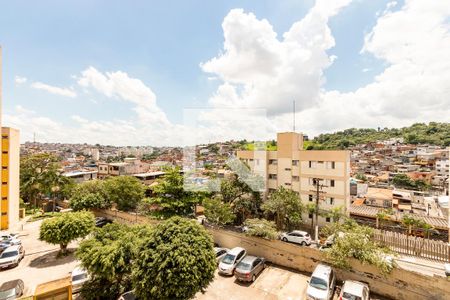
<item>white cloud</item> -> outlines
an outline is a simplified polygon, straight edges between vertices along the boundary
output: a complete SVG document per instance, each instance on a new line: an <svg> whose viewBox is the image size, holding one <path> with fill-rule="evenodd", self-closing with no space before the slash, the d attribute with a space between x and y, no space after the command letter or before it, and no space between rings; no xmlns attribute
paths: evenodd
<svg viewBox="0 0 450 300"><path fill-rule="evenodd" d="M27 78L26 77L16 76L15 76L14 80L16 85L20 85L27 82Z"/></svg>
<svg viewBox="0 0 450 300"><path fill-rule="evenodd" d="M156 97L152 90L139 79L129 77L127 73L121 71L101 73L93 67L89 67L81 73L81 77L78 78L78 84L85 88L92 88L108 97L116 97L135 104L134 109L138 115L139 119L142 123L155 123L152 125L164 126L168 125L169 122L164 112L157 106Z"/></svg>
<svg viewBox="0 0 450 300"><path fill-rule="evenodd" d="M407 0L404 6L393 12L394 2L389 3L386 10L380 15L375 26L366 36L361 55L372 55L385 62L386 69L369 84L349 93L323 90L325 78L323 72L334 60L326 51L334 46L335 41L327 24L329 18L339 12L349 1L334 2L334 6L329 7L330 1L317 1L315 5L302 20L293 24L280 41L267 20L259 20L251 13L247 14L240 10L232 10L224 20L223 25L225 41L223 53L201 65L204 71L219 76L224 82L210 99L210 103L215 107L232 106L268 108L268 112L278 130L289 130L292 126L290 112L293 100L297 101L298 115L297 127L311 134L353 127L403 126L422 121L447 121L450 114L450 48L449 21L450 1L431 1Z"/></svg>
<svg viewBox="0 0 450 300"><path fill-rule="evenodd" d="M324 81L323 72L332 62L335 58L327 55L326 51L333 47L335 42L327 23L329 18L351 2L349 0L328 2L319 0L316 4L301 21L294 23L289 30L283 34L282 39L278 38L270 23L265 19L260 20L252 13L246 13L241 9L232 9L225 18L222 25L225 39L223 53L202 64L201 68L206 72L214 74L224 81L210 101L211 105L223 107L266 107L269 115L275 115L292 110L292 100L296 100L298 109L304 109L318 102L320 88Z"/></svg>
<svg viewBox="0 0 450 300"><path fill-rule="evenodd" d="M58 87L53 86L40 82L32 82L31 87L36 89L43 90L44 90L52 94L68 97L73 98L75 98L77 95L75 91L71 89Z"/></svg>
<svg viewBox="0 0 450 300"><path fill-rule="evenodd" d="M6 114L5 123L18 127L28 135L33 132L50 141L84 142L123 145L181 145L189 137L195 135L203 142L218 140L245 138L250 139L273 138L276 131L292 130L292 101L297 100L297 129L312 135L326 131L333 131L351 127L397 127L423 121L448 121L450 110L450 37L449 29L450 3L446 1L406 0L402 8L389 3L387 9L379 15L376 24L366 36L361 54L377 57L386 67L372 82L351 92L330 91L323 88L325 80L324 72L333 62L335 58L327 53L336 43L328 24L328 20L351 2L319 0L303 19L293 24L290 29L279 37L268 20L260 20L254 14L238 9L231 10L223 20L224 42L223 51L215 57L201 64L201 68L213 78L222 81L209 100L210 110L200 111L184 125L172 124L158 105L156 96L152 89L139 79L131 77L123 71L101 72L91 66L75 78L91 99L95 91L110 98L132 103L137 118L106 120L91 120L74 114L70 126L42 117L22 107L17 107L14 114ZM265 117L264 108L269 118Z"/></svg>

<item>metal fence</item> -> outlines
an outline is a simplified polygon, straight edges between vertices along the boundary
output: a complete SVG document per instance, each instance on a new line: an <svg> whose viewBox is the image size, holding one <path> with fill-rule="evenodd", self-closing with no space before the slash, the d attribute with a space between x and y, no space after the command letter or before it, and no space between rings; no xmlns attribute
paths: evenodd
<svg viewBox="0 0 450 300"><path fill-rule="evenodd" d="M398 253L408 255L420 257L428 259L446 262L450 262L450 244L442 241L431 240L418 237L410 236L401 233L388 231L376 230L374 236L375 241L385 246Z"/></svg>

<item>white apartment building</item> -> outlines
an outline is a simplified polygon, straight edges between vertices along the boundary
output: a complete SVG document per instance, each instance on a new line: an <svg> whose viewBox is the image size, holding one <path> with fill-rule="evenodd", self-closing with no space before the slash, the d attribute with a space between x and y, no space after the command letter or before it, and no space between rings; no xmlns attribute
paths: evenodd
<svg viewBox="0 0 450 300"><path fill-rule="evenodd" d="M439 176L448 178L449 177L450 167L450 160L446 159L448 160L436 160L435 164L436 174Z"/></svg>
<svg viewBox="0 0 450 300"><path fill-rule="evenodd" d="M248 164L254 173L261 175L266 179L266 192L269 193L275 190L280 186L291 189L297 193L304 204L311 202L315 203L316 195L315 191L314 178L322 179L321 183L325 186L322 190L325 194L319 203L319 207L321 211L326 211L336 207L342 207L342 212L347 215L347 209L350 205L350 151L303 150L303 137L301 133L289 132L277 134L277 151L237 151L237 157ZM330 218L323 217L319 217L319 225L322 226L331 222ZM305 224L314 217L306 213L302 216Z"/></svg>

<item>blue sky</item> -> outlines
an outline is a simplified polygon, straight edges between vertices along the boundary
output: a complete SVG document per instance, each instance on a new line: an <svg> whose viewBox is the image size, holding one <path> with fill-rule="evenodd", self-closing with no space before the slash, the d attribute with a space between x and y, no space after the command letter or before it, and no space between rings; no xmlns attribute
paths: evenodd
<svg viewBox="0 0 450 300"><path fill-rule="evenodd" d="M277 39L282 40L283 33L289 31L292 25L305 17L315 4L315 1L186 1L0 1L0 44L3 48L3 67L4 89L3 112L9 116L17 115L17 106L26 111L33 111L33 116L45 118L74 130L79 124L71 118L75 115L91 121L133 120L136 116L131 103L95 90L88 91L77 84L83 70L92 67L102 73L119 71L124 72L131 78L139 79L155 93L158 108L164 113L171 124L182 124L183 108L210 106L210 99L224 82L221 71L205 72L199 64L207 62L225 52L223 22L232 9L243 8L245 14L253 13L257 20L267 19L277 34ZM338 56L329 67L322 67L321 91L336 90L343 94L353 92L368 85L393 62L376 56L378 50L361 53L367 35L373 30L390 1L359 0L339 7L339 13L331 16L327 23L336 45L325 50L329 57ZM72 90L76 93L76 97L68 97L31 87L33 82L39 82L51 86ZM23 137L28 140L33 130L40 132L39 125L21 127ZM400 1L390 8L391 15L405 7L404 3ZM48 131L42 134L43 140L52 140ZM27 78L26 82L19 83L16 77ZM63 140L74 141L68 137L57 135ZM14 120L11 125L20 126L20 121ZM321 129L313 126L309 126L313 132Z"/></svg>

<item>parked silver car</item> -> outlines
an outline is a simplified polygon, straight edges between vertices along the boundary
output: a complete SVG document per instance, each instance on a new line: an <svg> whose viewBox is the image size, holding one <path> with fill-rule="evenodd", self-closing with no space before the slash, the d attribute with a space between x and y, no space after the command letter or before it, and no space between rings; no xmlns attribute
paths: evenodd
<svg viewBox="0 0 450 300"><path fill-rule="evenodd" d="M235 268L240 261L245 257L247 253L245 249L240 247L236 247L232 249L227 253L219 264L219 266L218 270L220 274L233 275Z"/></svg>
<svg viewBox="0 0 450 300"><path fill-rule="evenodd" d="M266 265L266 260L261 257L250 256L246 256L236 267L234 274L237 279L241 281L254 282L259 274L265 269Z"/></svg>
<svg viewBox="0 0 450 300"><path fill-rule="evenodd" d="M320 264L316 266L316 267L308 283L307 291L307 295L306 300L328 300L333 298L334 291L336 283L336 278L334 272L330 266Z"/></svg>
<svg viewBox="0 0 450 300"><path fill-rule="evenodd" d="M90 279L88 272L83 267L79 266L78 266L71 272L72 286L72 293L76 293L80 292L83 285L83 284Z"/></svg>

